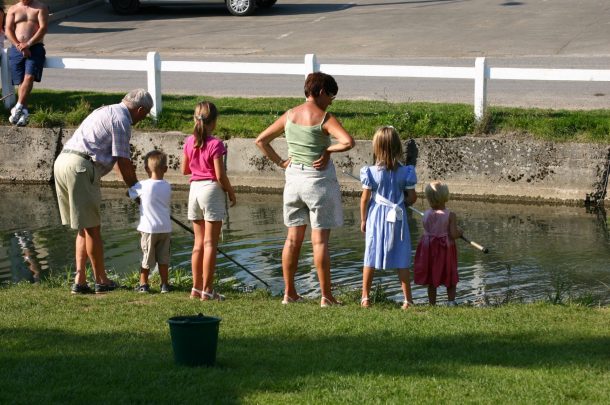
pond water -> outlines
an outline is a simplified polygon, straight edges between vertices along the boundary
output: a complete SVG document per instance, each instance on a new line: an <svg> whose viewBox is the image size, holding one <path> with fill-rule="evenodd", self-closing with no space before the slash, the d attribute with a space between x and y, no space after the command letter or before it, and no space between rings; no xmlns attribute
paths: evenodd
<svg viewBox="0 0 610 405"><path fill-rule="evenodd" d="M467 237L489 248L490 254L484 254L458 240L460 282L457 289L459 302L498 302L508 297L529 301L543 299L561 292L564 297L592 295L606 304L610 302L610 236L604 210L590 211L582 207L451 201L448 206L456 212ZM44 277L51 271L73 271L74 245L75 232L61 226L52 186L1 185L0 206L0 281L18 281ZM238 205L232 209L224 227L221 249L269 284L274 295L282 293L281 252L286 232L282 219L281 195L238 194ZM104 189L102 230L107 267L118 273L131 273L139 268L138 208L126 196L123 189ZM330 244L333 284L351 289L360 288L364 239L359 230L359 199L346 197L343 202L345 223L343 228L332 231ZM318 295L316 274L313 269L311 245L305 243L297 276L297 287L301 293L313 297ZM191 235L175 224L172 239L172 267L190 269ZM220 255L217 271L221 279L235 278L246 286L264 287L254 278ZM376 272L374 283L382 285L393 299L401 299L399 285L395 271ZM174 191L172 203L173 216L186 224L187 191ZM409 222L414 250L422 232L421 217L409 214ZM420 286L413 286L415 302L426 303L426 289ZM421 197L415 207L423 211L427 207ZM440 303L446 296L442 286L439 291Z"/></svg>

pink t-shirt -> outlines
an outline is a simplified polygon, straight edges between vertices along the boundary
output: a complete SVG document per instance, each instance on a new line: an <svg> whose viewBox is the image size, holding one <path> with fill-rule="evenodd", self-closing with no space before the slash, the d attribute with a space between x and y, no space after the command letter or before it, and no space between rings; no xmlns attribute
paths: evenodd
<svg viewBox="0 0 610 405"><path fill-rule="evenodd" d="M184 146L184 153L189 159L189 166L191 173L190 181L209 180L218 181L214 166L214 160L226 154L226 149L222 141L212 136L208 136L204 146L195 149L195 136L191 135L186 140Z"/></svg>

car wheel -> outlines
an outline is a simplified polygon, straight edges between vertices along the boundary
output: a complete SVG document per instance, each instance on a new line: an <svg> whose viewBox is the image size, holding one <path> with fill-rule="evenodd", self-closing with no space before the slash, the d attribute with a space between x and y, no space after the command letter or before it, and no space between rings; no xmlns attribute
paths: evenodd
<svg viewBox="0 0 610 405"><path fill-rule="evenodd" d="M139 0L110 0L111 5L115 12L119 14L131 14L136 12L139 8Z"/></svg>
<svg viewBox="0 0 610 405"><path fill-rule="evenodd" d="M228 9L231 14L238 16L247 16L252 14L255 10L256 5L255 0L226 0L226 4Z"/></svg>
<svg viewBox="0 0 610 405"><path fill-rule="evenodd" d="M258 0L258 2L256 3L258 7L265 8L270 8L278 1L276 0Z"/></svg>

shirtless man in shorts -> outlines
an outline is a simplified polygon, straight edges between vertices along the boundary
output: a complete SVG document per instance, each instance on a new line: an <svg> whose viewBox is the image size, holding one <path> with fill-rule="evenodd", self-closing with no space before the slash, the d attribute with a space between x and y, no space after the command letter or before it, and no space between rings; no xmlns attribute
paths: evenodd
<svg viewBox="0 0 610 405"><path fill-rule="evenodd" d="M22 0L9 8L6 18L6 36L13 45L8 49L9 64L11 71L12 83L19 86L17 103L11 110L9 123L24 127L28 121L29 113L27 109L27 99L33 87L33 83L41 81L46 52L42 42L48 26L48 7L43 3L37 0Z"/></svg>

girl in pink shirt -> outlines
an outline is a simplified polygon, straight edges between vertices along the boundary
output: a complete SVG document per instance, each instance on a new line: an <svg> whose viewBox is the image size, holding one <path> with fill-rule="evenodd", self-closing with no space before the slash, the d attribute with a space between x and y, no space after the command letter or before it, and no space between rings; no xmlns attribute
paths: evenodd
<svg viewBox="0 0 610 405"><path fill-rule="evenodd" d="M195 107L194 118L195 123L194 133L185 140L183 158L181 165L182 174L190 175L190 187L188 209L188 219L193 221L193 226L195 238L192 254L192 264L193 286L191 293L191 298L197 298L203 301L214 299L223 301L224 297L213 290L213 284L216 261L216 252L223 219L226 215L226 198L227 194L230 201L230 206L234 206L236 202L235 194L224 168L223 157L226 153L226 149L222 141L216 138L212 134L216 126L218 113L215 104L208 102L201 102Z"/></svg>

